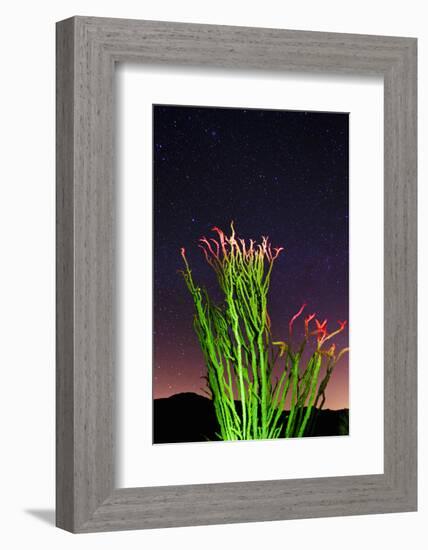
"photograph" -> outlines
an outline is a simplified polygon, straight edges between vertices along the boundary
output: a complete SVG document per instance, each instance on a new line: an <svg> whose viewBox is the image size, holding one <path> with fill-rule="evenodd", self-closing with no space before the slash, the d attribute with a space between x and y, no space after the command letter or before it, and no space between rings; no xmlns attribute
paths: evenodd
<svg viewBox="0 0 428 550"><path fill-rule="evenodd" d="M0 298L2 391L0 402L2 491L0 548L55 550L227 550L260 550L268 545L335 550L365 550L375 545L390 550L420 549L427 538L428 506L427 444L428 408L423 405L428 379L423 336L428 328L428 293L418 280L427 281L428 189L427 181L428 108L417 109L428 95L428 28L424 2L292 2L102 1L21 1L2 4L2 148Z"/></svg>
<svg viewBox="0 0 428 550"><path fill-rule="evenodd" d="M153 121L153 444L251 440L349 435L349 113L282 110L255 108L155 104L152 111Z"/></svg>

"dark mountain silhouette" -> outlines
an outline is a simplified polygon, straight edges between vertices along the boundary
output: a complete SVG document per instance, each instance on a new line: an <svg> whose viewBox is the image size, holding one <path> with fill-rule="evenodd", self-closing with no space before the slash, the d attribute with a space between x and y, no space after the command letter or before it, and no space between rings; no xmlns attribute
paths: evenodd
<svg viewBox="0 0 428 550"><path fill-rule="evenodd" d="M154 410L153 443L166 443L212 441L220 439L216 434L219 430L212 401L198 394L192 393L179 393L168 398L154 399ZM325 436L349 435L349 409L333 410L326 409L318 411L314 410L311 418L312 426L306 436L318 437ZM288 411L283 411L281 420L285 427ZM238 409L241 403L236 402Z"/></svg>

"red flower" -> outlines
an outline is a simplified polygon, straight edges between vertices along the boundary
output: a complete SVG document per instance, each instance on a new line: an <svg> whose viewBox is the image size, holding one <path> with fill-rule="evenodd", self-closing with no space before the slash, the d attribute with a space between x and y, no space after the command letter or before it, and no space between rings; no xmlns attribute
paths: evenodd
<svg viewBox="0 0 428 550"><path fill-rule="evenodd" d="M217 233L219 237L221 245L221 246L224 256L227 256L227 253L225 239L225 235L223 231L217 227L216 226L212 228L212 231Z"/></svg>
<svg viewBox="0 0 428 550"><path fill-rule="evenodd" d="M309 336L309 324L312 319L314 319L314 318L316 314L314 313L312 314L311 314L305 318L305 335L307 339Z"/></svg>
<svg viewBox="0 0 428 550"><path fill-rule="evenodd" d="M318 326L318 329L324 330L322 336L318 336L318 341L319 345L324 343L343 331L347 323L347 321L338 321L339 327L338 329L328 334L327 333L326 327L324 327L324 324Z"/></svg>
<svg viewBox="0 0 428 550"><path fill-rule="evenodd" d="M271 259L272 261L276 259L279 256L280 252L284 250L284 248L282 247L276 247L272 250L274 250L274 254L271 254Z"/></svg>
<svg viewBox="0 0 428 550"><path fill-rule="evenodd" d="M301 307L299 311L292 317L289 323L289 334L291 338L292 332L292 327L295 320L301 315L303 311L306 306L305 302Z"/></svg>
<svg viewBox="0 0 428 550"><path fill-rule="evenodd" d="M327 335L327 319L325 319L322 323L316 319L315 318L316 327L317 327L314 333L318 335L317 338L318 343L320 343Z"/></svg>

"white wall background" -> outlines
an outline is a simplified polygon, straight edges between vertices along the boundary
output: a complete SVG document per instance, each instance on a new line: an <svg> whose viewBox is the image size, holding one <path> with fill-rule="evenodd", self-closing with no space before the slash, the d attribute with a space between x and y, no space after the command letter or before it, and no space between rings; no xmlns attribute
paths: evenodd
<svg viewBox="0 0 428 550"><path fill-rule="evenodd" d="M414 36L419 37L420 210L422 214L428 206L427 165L424 156L427 152L428 30L423 2L417 0L397 1L339 0L302 0L298 2L259 2L220 0L208 3L197 0L147 0L143 2L103 0L43 0L36 2L15 0L3 5L1 13L1 40L0 133L1 138L0 219L0 457L1 473L0 516L1 520L0 543L3 548L35 547L44 549L151 548L210 548L239 546L254 549L270 544L280 547L346 549L375 548L378 543L391 550L407 547L423 547L426 535L428 485L425 465L428 459L426 422L428 415L427 401L420 400L420 508L419 513L252 524L98 534L74 536L53 528L54 484L54 92L54 22L74 14L314 30ZM426 245L421 235L428 230L426 216L420 216L420 281L428 280ZM424 364L428 357L421 345L419 389L421 398L426 392L428 375ZM421 336L428 328L425 307L427 303L426 286L420 285Z"/></svg>

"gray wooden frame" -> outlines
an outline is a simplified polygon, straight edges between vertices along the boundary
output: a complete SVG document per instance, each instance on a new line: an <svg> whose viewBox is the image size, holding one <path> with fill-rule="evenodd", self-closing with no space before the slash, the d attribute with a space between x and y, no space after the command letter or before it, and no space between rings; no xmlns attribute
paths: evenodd
<svg viewBox="0 0 428 550"><path fill-rule="evenodd" d="M86 532L362 514L413 511L417 508L416 245L416 39L410 38L343 34L80 17L74 17L57 23L57 464L57 526L73 532ZM382 75L384 79L385 284L384 445L384 473L378 475L118 489L114 485L115 434L114 429L114 369L115 221L113 97L114 63L131 61L146 64L156 63L274 71L324 71L362 75Z"/></svg>

